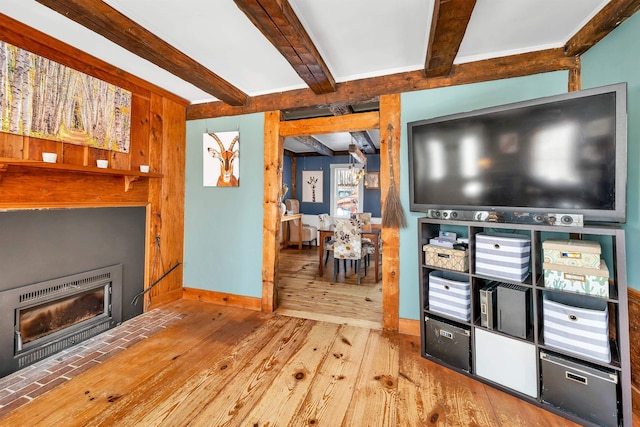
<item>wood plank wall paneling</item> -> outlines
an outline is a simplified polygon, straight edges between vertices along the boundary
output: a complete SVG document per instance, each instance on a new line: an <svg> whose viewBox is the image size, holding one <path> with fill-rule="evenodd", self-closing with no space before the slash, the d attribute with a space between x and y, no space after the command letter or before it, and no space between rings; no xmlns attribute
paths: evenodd
<svg viewBox="0 0 640 427"><path fill-rule="evenodd" d="M162 197L160 204L162 254L168 270L176 264L183 264L184 240L184 210L185 188L186 140L185 108L163 98L163 120L162 169L165 174L165 178L162 182ZM183 269L181 265L160 283L158 294L162 295L182 288ZM161 227L164 223L168 227Z"/></svg>
<svg viewBox="0 0 640 427"><path fill-rule="evenodd" d="M632 288L628 288L629 312L629 324L631 363L631 376L633 403L633 410L635 414L640 415L640 291Z"/></svg>
<svg viewBox="0 0 640 427"><path fill-rule="evenodd" d="M132 95L131 142L129 153L120 153L0 132L0 157L41 161L43 151L58 153L58 162L76 166L95 166L96 159L109 159L111 169L137 170L141 164L150 165L150 171L161 174L163 178L139 178L125 192L125 178L119 175L95 174L74 171L38 169L21 166L10 166L0 179L0 209L60 208L120 206L147 206L147 252L145 256L145 289L152 281L151 265L157 237L161 243L163 263L167 270L175 264L183 262L185 153L186 143L186 101L157 87L7 17L0 15L0 39L22 48L131 91ZM182 269L178 268L163 280L145 299L145 309L173 300L182 298ZM153 280L162 275L161 269L157 269Z"/></svg>

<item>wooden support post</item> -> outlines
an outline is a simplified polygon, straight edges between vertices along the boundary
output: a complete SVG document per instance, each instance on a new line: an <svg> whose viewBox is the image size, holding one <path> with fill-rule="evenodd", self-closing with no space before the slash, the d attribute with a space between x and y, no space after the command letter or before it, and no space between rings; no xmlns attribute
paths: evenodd
<svg viewBox="0 0 640 427"><path fill-rule="evenodd" d="M400 169L399 165L400 143L400 94L394 95L385 95L380 97L380 152L386 154L380 156L380 171L381 199L383 204L389 190L390 182L390 167L387 144L391 139L395 186L400 186ZM383 330L398 331L399 325L399 271L400 267L399 252L399 228L386 228L382 230L383 249L382 264L382 278ZM389 135L389 124L392 125L392 135Z"/></svg>
<svg viewBox="0 0 640 427"><path fill-rule="evenodd" d="M276 275L279 259L279 242L277 238L281 226L280 197L282 178L283 160L284 138L280 136L280 111L265 113L264 136L264 171L263 228L262 311L271 312L277 308L277 300Z"/></svg>

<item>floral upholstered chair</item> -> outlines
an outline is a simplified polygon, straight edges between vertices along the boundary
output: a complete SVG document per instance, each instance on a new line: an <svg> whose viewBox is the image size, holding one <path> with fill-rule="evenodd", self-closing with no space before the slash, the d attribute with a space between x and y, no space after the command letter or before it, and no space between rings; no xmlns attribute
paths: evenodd
<svg viewBox="0 0 640 427"><path fill-rule="evenodd" d="M355 219L363 226L370 226L371 222L372 214L369 212L359 212L357 213L353 213L351 217ZM375 254L375 250L374 245L371 239L363 236L362 241L363 248L367 253L367 265L369 262L369 256ZM381 249L382 240L379 235L378 240L381 254Z"/></svg>
<svg viewBox="0 0 640 427"><path fill-rule="evenodd" d="M360 284L361 279L360 270L362 260L366 257L367 253L362 247L361 230L361 226L357 220L351 219L335 219L334 222L334 276L334 281L336 281L340 260L351 260L355 262L355 268L358 274L358 279L357 283ZM366 274L366 264L365 262L365 276ZM346 267L345 269L345 277L346 275Z"/></svg>
<svg viewBox="0 0 640 427"><path fill-rule="evenodd" d="M358 213L354 213L350 216L354 219L356 219L363 225L370 225L372 216L371 212L356 212Z"/></svg>
<svg viewBox="0 0 640 427"><path fill-rule="evenodd" d="M358 213L353 213L351 216L352 219L356 219L361 225L362 226L370 226L371 222L372 214L369 212L356 212ZM363 238L363 244L372 244L372 243L371 239L367 238Z"/></svg>

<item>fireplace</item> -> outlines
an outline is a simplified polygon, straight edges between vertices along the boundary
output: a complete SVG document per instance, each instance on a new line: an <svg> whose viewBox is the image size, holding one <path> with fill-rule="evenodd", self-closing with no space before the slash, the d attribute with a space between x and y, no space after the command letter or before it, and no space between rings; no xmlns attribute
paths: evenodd
<svg viewBox="0 0 640 427"><path fill-rule="evenodd" d="M0 292L0 313L13 313L13 316L4 316L0 321L0 376L6 375L29 365L109 329L122 322L122 264L118 264Z"/></svg>

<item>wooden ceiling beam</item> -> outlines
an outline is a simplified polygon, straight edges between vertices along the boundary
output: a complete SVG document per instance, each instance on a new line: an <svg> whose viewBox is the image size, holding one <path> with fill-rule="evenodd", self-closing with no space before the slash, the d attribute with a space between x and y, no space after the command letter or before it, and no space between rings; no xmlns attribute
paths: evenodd
<svg viewBox="0 0 640 427"><path fill-rule="evenodd" d="M348 152L357 162L362 164L366 164L366 157L364 153L354 144L349 144Z"/></svg>
<svg viewBox="0 0 640 427"><path fill-rule="evenodd" d="M317 153L324 156L329 156L334 157L334 151L312 136L298 136L292 138L305 145L313 150Z"/></svg>
<svg viewBox="0 0 640 427"><path fill-rule="evenodd" d="M358 131L351 133L352 138L356 143L359 149L368 154L372 154L376 153L376 149L374 144L369 135L366 131Z"/></svg>
<svg viewBox="0 0 640 427"><path fill-rule="evenodd" d="M358 113L345 116L334 116L285 121L280 123L280 136L286 137L310 136L320 134L339 132L351 132L369 129L377 129L379 125L379 114L376 110L375 112Z"/></svg>
<svg viewBox="0 0 640 427"><path fill-rule="evenodd" d="M238 107L246 105L249 96L211 71L153 34L101 0L37 0L37 2L51 9L112 41L127 50L143 58L212 95L229 105Z"/></svg>
<svg viewBox="0 0 640 427"><path fill-rule="evenodd" d="M453 68L453 64L467 28L471 15L477 0L435 0L434 5L434 11L431 24L428 47L425 64L425 76L430 78L446 76L450 74Z"/></svg>
<svg viewBox="0 0 640 427"><path fill-rule="evenodd" d="M564 49L566 55L571 57L581 55L607 35L640 9L640 0L612 0L569 40L565 45Z"/></svg>
<svg viewBox="0 0 640 427"><path fill-rule="evenodd" d="M557 48L455 65L450 75L445 77L431 78L424 78L424 70L413 71L340 83L336 84L336 93L317 95L308 89L295 90L274 94L252 97L245 107L232 107L221 102L194 104L187 107L187 120L192 120L278 110L285 110L338 103L354 103L371 101L382 95L393 94L509 78L554 71L575 69L577 63L575 57L567 57L562 48ZM373 128L367 127L360 130Z"/></svg>
<svg viewBox="0 0 640 427"><path fill-rule="evenodd" d="M285 58L289 62L296 72L315 94L322 94L335 92L336 84L333 77L315 45L301 23L287 0L233 0L240 9Z"/></svg>
<svg viewBox="0 0 640 427"><path fill-rule="evenodd" d="M369 154L374 154L376 150L375 146L369 135L366 131L357 131L355 132L351 132L352 139L357 143L359 149ZM354 112L353 108L349 105L342 103L338 103L330 106L329 109L334 115L338 116L342 115L353 114Z"/></svg>

